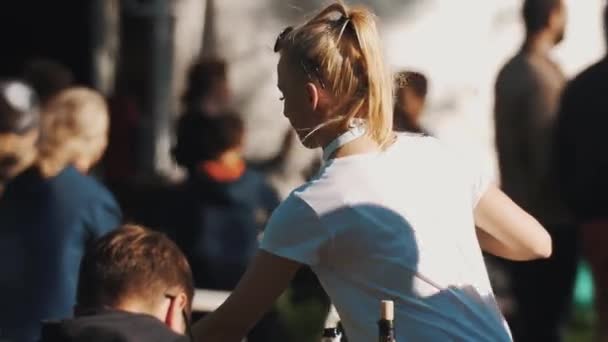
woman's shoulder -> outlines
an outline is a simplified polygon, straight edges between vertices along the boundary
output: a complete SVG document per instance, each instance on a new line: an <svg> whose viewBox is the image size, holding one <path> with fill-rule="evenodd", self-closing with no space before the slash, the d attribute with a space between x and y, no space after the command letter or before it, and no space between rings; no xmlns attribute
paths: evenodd
<svg viewBox="0 0 608 342"><path fill-rule="evenodd" d="M284 200L280 204L272 213L267 226L266 230L271 230L283 227L279 229L290 229L294 227L303 225L308 226L313 225L319 221L317 213L309 203L303 199L294 191Z"/></svg>
<svg viewBox="0 0 608 342"><path fill-rule="evenodd" d="M430 156L445 156L447 149L443 142L432 136L422 133L399 132L395 142L388 151L393 151L401 155L407 152L410 156L418 154L422 155L428 158Z"/></svg>
<svg viewBox="0 0 608 342"><path fill-rule="evenodd" d="M311 205L302 197L302 194L306 192L310 187L309 183L301 186L294 190L282 201L273 214L274 217L276 213L282 220L293 220L295 221L304 217L314 215L315 212Z"/></svg>
<svg viewBox="0 0 608 342"><path fill-rule="evenodd" d="M306 200L300 197L298 192L294 191L289 195L273 213L265 230L264 234L260 247L265 250L273 254L296 261L303 264L312 265L319 263L321 256L321 251L326 242L331 238L331 234L321 222L317 213Z"/></svg>
<svg viewBox="0 0 608 342"><path fill-rule="evenodd" d="M440 145L440 140L426 133L410 132L395 132L396 138L396 145L405 143L412 144L434 146Z"/></svg>

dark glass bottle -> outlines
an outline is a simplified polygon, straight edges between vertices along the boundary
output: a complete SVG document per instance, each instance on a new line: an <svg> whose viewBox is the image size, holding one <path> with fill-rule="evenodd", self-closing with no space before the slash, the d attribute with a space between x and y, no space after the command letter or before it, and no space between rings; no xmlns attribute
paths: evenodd
<svg viewBox="0 0 608 342"><path fill-rule="evenodd" d="M393 301L381 301L381 311L380 320L378 321L379 337L378 342L396 342L395 336L394 317L394 306Z"/></svg>
<svg viewBox="0 0 608 342"><path fill-rule="evenodd" d="M337 328L325 328L322 337L321 342L340 342L341 340L341 333L339 329Z"/></svg>

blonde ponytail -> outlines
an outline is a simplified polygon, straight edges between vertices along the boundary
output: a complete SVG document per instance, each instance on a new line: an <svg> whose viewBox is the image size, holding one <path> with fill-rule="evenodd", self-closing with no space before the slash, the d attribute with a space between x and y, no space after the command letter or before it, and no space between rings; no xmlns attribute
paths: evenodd
<svg viewBox="0 0 608 342"><path fill-rule="evenodd" d="M357 7L351 10L349 15L354 26L355 30L366 68L368 84L367 89L367 108L370 134L382 147L390 143L392 137L393 95L393 83L390 74L385 66L382 50L376 25L374 15L365 8Z"/></svg>
<svg viewBox="0 0 608 342"><path fill-rule="evenodd" d="M392 140L392 80L383 60L382 50L374 16L367 8L359 6L349 9L341 0L324 8L312 19L297 28L288 28L277 40L275 50L288 58L294 66L302 66L310 77L317 77L320 84L333 94L339 100L332 112L333 116L329 123L339 122L346 128L353 118L363 118L367 123L367 134L383 147L388 145Z"/></svg>

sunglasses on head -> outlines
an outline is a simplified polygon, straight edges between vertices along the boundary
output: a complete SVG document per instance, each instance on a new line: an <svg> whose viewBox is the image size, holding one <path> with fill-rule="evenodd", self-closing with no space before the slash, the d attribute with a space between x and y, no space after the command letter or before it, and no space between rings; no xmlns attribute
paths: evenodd
<svg viewBox="0 0 608 342"><path fill-rule="evenodd" d="M308 78L312 81L316 80L320 84L321 88L325 89L326 87L322 77L318 66L307 58L300 58L299 61L302 68ZM274 48L274 53L281 51L284 46L284 42L287 37L294 29L293 27L289 26L280 33L275 43Z"/></svg>

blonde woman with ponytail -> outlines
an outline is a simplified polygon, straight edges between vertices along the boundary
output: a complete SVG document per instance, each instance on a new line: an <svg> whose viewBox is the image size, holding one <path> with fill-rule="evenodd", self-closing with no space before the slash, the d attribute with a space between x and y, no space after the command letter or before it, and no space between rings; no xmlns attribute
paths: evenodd
<svg viewBox="0 0 608 342"><path fill-rule="evenodd" d="M274 50L280 54L278 66L278 86L284 102L284 113L307 148L323 147L324 165L315 178L294 191L272 215L257 255L230 298L215 312L194 326L198 341L238 342L281 293L301 266L308 264L317 275L339 313L350 342L376 341L380 300L391 299L395 302L395 321L398 341L511 341L510 333L495 301L482 257L482 250L512 260L530 260L551 255L551 240L543 227L479 174L464 169L461 161L453 157L434 138L407 133L396 135L392 132L392 81L384 64L374 16L364 7L349 8L340 1L329 6L301 26L287 28L277 40Z"/></svg>

